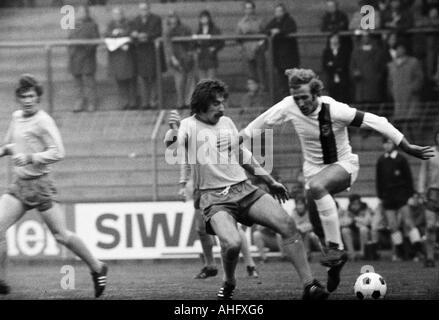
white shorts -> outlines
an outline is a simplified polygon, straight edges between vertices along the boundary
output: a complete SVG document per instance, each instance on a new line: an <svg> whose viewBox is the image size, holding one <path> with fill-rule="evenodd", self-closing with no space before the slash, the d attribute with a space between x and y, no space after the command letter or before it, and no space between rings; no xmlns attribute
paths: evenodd
<svg viewBox="0 0 439 320"><path fill-rule="evenodd" d="M311 177L317 174L324 169L331 165L336 164L340 165L342 167L349 173L351 177L350 186L355 182L358 176L359 168L359 157L355 154L351 154L350 156L342 160L336 162L332 164L328 164L318 165L312 164L306 161L304 162L303 169L305 181L307 183Z"/></svg>

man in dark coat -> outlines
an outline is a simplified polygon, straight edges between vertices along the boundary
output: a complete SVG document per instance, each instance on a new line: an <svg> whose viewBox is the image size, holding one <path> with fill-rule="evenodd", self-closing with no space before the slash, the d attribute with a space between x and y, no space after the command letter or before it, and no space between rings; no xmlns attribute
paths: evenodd
<svg viewBox="0 0 439 320"><path fill-rule="evenodd" d="M278 75L280 92L279 93L282 97L289 93L287 78L284 73L286 69L299 67L300 63L300 58L297 40L289 35L291 35L297 31L297 26L295 21L292 17L286 10L283 4L278 4L275 8L275 17L271 20L269 22L264 29L267 34L273 37L273 58L275 67Z"/></svg>
<svg viewBox="0 0 439 320"><path fill-rule="evenodd" d="M379 157L376 167L376 187L377 195L381 202L386 220L391 233L391 237L393 250L393 255L392 260L399 260L403 253L403 237L401 231L401 218L400 209L405 206L408 200L414 194L414 188L411 170L407 159L396 150L396 146L391 140L387 138L383 140L383 145L385 153Z"/></svg>
<svg viewBox="0 0 439 320"><path fill-rule="evenodd" d="M345 103L350 102L349 91L349 51L342 44L338 34L334 34L329 37L327 46L324 50L322 57L322 68L325 73L327 86L329 95L338 101L344 102Z"/></svg>
<svg viewBox="0 0 439 320"><path fill-rule="evenodd" d="M78 100L75 105L74 112L79 112L87 109L90 111L95 111L97 103L96 82L95 78L96 68L96 45L75 45L68 47L69 65L69 72L73 75L78 93ZM99 38L99 33L98 26L90 15L88 6L81 6L77 12L77 16L78 18L75 23L75 29L72 29L68 36L69 39L92 39Z"/></svg>
<svg viewBox="0 0 439 320"><path fill-rule="evenodd" d="M131 37L133 38L134 48L135 66L137 75L141 77L143 81L142 89L143 93L143 98L142 109L156 108L157 104L157 91L156 80L157 76L156 69L156 54L161 54L155 51L154 40L162 36L162 22L160 16L151 13L151 4L147 1L139 4L139 14L131 23Z"/></svg>
<svg viewBox="0 0 439 320"><path fill-rule="evenodd" d="M116 48L108 51L108 67L110 72L116 80L119 93L119 103L122 109L132 109L136 107L136 96L137 96L134 79L135 75L133 55L130 41ZM112 12L112 20L109 22L105 36L114 40L123 40L129 38L130 34L130 29L129 24L121 8L115 7Z"/></svg>

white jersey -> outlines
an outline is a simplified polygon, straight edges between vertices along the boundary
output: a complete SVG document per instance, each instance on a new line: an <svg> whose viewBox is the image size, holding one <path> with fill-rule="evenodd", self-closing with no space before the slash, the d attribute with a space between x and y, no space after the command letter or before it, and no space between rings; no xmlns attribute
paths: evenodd
<svg viewBox="0 0 439 320"><path fill-rule="evenodd" d="M373 129L388 137L398 145L404 136L400 132L389 123L386 118L380 117L370 113L364 113L343 103L338 102L332 98L327 96L318 97L319 106L313 113L307 116L302 113L296 104L292 96L288 96L255 119L244 130L244 135L248 137L253 136L253 129L259 129L270 128L288 122L292 123L299 138L301 145L305 162L304 165L321 166L351 159L352 155L352 149L349 140L347 126L365 127Z"/></svg>

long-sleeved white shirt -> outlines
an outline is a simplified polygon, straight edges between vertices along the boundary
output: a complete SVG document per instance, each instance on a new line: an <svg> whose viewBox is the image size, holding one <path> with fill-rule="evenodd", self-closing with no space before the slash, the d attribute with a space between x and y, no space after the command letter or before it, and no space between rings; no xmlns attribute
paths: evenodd
<svg viewBox="0 0 439 320"><path fill-rule="evenodd" d="M359 126L362 128L369 128L379 132L392 140L395 144L399 145L403 138L403 134L387 121L387 119L367 112L362 113L351 107L346 104L338 102L332 98L327 96L318 97L319 106L313 113L307 116L302 113L296 104L292 96L288 96L259 116L246 127L243 132L245 139L252 136L261 131L256 129L267 129L288 122L292 123L298 135L301 145L305 162L314 165L323 165L349 159L352 154L352 149L349 140L347 127L351 125Z"/></svg>
<svg viewBox="0 0 439 320"><path fill-rule="evenodd" d="M32 163L25 166L14 166L14 171L16 175L22 178L28 178L41 176L50 172L49 164L59 161L65 156L65 152L61 136L57 127L52 117L44 111L40 110L31 117L23 117L23 110L17 110L12 114L12 118L4 141L8 146L9 152L13 154L22 153L32 155Z"/></svg>

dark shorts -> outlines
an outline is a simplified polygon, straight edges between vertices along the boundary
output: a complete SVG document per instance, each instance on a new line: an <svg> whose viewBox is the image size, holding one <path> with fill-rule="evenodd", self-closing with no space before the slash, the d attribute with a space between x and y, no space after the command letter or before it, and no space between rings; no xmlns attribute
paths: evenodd
<svg viewBox="0 0 439 320"><path fill-rule="evenodd" d="M206 225L206 232L215 236L215 234L210 224L210 220L213 215L220 211L224 211L230 214L238 222L244 225L249 226L253 225L253 222L249 219L248 214L249 210L254 203L267 193L252 184L247 180L240 183L230 186L228 191L227 188L200 190L201 194L200 203Z"/></svg>
<svg viewBox="0 0 439 320"><path fill-rule="evenodd" d="M426 196L426 200L425 204L427 209L431 211L438 212L439 210L439 189L437 188L429 188L427 191Z"/></svg>
<svg viewBox="0 0 439 320"><path fill-rule="evenodd" d="M23 204L26 210L37 209L39 212L49 210L53 205L53 201L56 201L57 191L48 175L42 176L30 179L23 179L16 176L12 184L8 188L7 193L20 200Z"/></svg>

